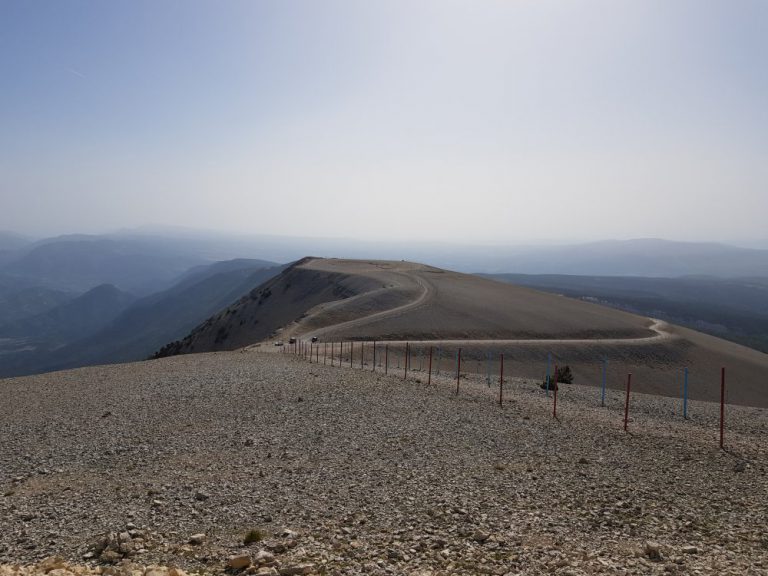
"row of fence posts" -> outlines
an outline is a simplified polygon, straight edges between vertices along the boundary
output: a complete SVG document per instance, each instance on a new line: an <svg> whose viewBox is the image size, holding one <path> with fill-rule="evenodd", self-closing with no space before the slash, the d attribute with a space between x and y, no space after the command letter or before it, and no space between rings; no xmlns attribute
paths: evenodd
<svg viewBox="0 0 768 576"><path fill-rule="evenodd" d="M545 387L546 396L549 397L551 390L553 399L553 418L557 419L558 375L557 364L552 365L552 357L550 352L547 356ZM315 364L320 362L320 343L296 340L290 344L294 355L298 355L312 362L313 354ZM725 385L725 367L721 367L719 430L719 448L724 449ZM630 400L632 373L628 373L625 389L625 399L623 429L628 432ZM326 366L329 358L331 367L335 365L335 342L323 342L323 364ZM688 420L688 367L683 369L683 418ZM499 388L498 405L503 406L504 353L499 353ZM403 380L407 380L412 358L410 343L406 341L403 365ZM458 348L455 362L456 396L460 391L460 385L462 354L462 348ZM607 358L602 360L601 406L605 407L607 372ZM434 346L430 346L428 364L428 385L432 384ZM489 388L491 383L490 367L491 363L491 352L486 352L486 381ZM386 376L389 372L389 344L384 343L384 372ZM377 343L375 339L372 343L372 372L376 371L376 357ZM364 369L365 347L366 342L360 341L360 369ZM353 368L354 354L354 341L349 341L349 367ZM442 349L437 346L437 358L435 374L440 376L440 363L442 356ZM342 366L344 350L344 342L339 342L338 367ZM423 350L419 369L423 370ZM550 372L550 366L554 366L554 377ZM330 343L330 357L327 351ZM381 367L381 359L379 355L379 367ZM397 358L397 368L401 367ZM287 351L283 346L282 353Z"/></svg>

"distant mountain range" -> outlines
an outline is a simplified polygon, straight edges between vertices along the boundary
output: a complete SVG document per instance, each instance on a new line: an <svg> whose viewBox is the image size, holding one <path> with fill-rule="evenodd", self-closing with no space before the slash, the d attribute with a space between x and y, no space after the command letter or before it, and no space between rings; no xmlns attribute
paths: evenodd
<svg viewBox="0 0 768 576"><path fill-rule="evenodd" d="M73 237L41 242L19 249L19 256L1 268L0 272L7 277L23 280L34 280L42 286L75 291L83 291L105 283L113 284L120 289L139 295L149 294L170 285L174 279L193 266L205 263L203 258L159 249L155 246L143 246L134 242L115 240L107 238L84 238Z"/></svg>
<svg viewBox="0 0 768 576"><path fill-rule="evenodd" d="M238 298L244 293L282 270L280 265L263 261L243 259L197 267L188 271L170 288L142 298L137 298L110 285L101 285L84 294L38 314L0 325L0 376L20 375L95 364L142 360L164 343L182 336L207 317Z"/></svg>
<svg viewBox="0 0 768 576"><path fill-rule="evenodd" d="M73 235L44 239L33 242L18 235L0 233L0 277L10 275L18 279L32 279L51 288L83 292L100 284L109 283L140 296L166 288L190 267L239 258L260 259L273 262L295 261L309 254L343 258L367 258L416 261L463 272L482 273L563 274L581 275L677 277L695 275L725 277L751 277L768 276L768 249L743 248L724 244L668 241L656 239L616 240L564 245L474 245L432 242L378 242L339 238L284 237L264 235L240 236L204 232L148 229L101 235Z"/></svg>
<svg viewBox="0 0 768 576"><path fill-rule="evenodd" d="M475 272L498 273L582 275L597 276L623 276L678 277L695 275L721 277L745 277L768 276L768 250L749 249L713 243L674 242L655 239L641 239L622 241L607 241L565 246L542 246L502 248L477 260Z"/></svg>

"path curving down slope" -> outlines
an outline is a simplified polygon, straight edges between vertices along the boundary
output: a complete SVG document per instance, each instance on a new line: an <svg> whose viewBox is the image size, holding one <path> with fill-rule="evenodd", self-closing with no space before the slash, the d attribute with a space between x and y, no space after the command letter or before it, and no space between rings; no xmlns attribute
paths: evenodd
<svg viewBox="0 0 768 576"><path fill-rule="evenodd" d="M384 303L380 291L363 293L349 299L324 304L308 311L304 318L291 331L294 335L344 339L428 340L539 341L543 340L578 341L641 339L659 337L658 330L651 329L652 320L584 302L564 298L473 276L406 262L392 262L314 259L301 265L302 269L349 275L359 275L375 280L384 292L397 290L404 296L388 306ZM381 304L357 311L355 316L340 322L331 323L315 321L330 310L357 309L359 300L377 300Z"/></svg>

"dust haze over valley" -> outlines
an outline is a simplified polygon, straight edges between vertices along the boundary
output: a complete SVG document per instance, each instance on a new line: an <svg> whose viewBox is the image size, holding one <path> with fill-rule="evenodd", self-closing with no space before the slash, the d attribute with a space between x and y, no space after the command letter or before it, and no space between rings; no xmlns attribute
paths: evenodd
<svg viewBox="0 0 768 576"><path fill-rule="evenodd" d="M576 0L572 2L423 0L130 3L62 0L48 3L6 2L0 8L0 569L0 576L189 576L211 574L354 576L768 574L768 233L767 4L757 1Z"/></svg>

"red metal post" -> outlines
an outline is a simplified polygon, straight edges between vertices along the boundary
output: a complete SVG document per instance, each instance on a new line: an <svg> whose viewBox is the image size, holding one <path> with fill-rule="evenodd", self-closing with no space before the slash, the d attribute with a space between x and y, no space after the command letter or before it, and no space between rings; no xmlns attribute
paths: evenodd
<svg viewBox="0 0 768 576"><path fill-rule="evenodd" d="M428 381L428 385L431 385L431 372L432 366L433 348L434 347L430 346L429 355Z"/></svg>
<svg viewBox="0 0 768 576"><path fill-rule="evenodd" d="M627 431L628 425L628 414L629 410L630 394L632 373L629 373L626 388L625 410L624 417L624 431Z"/></svg>
<svg viewBox="0 0 768 576"><path fill-rule="evenodd" d="M457 365L456 386L456 390L455 394L458 395L459 391L459 387L461 368L461 348L458 349L457 360Z"/></svg>
<svg viewBox="0 0 768 576"><path fill-rule="evenodd" d="M720 449L724 449L724 416L725 394L725 367L721 367L721 387L720 410L720 438L719 443Z"/></svg>
<svg viewBox="0 0 768 576"><path fill-rule="evenodd" d="M503 398L503 384L504 362L504 357L503 352L500 356L500 368L499 391L499 405L502 406Z"/></svg>

